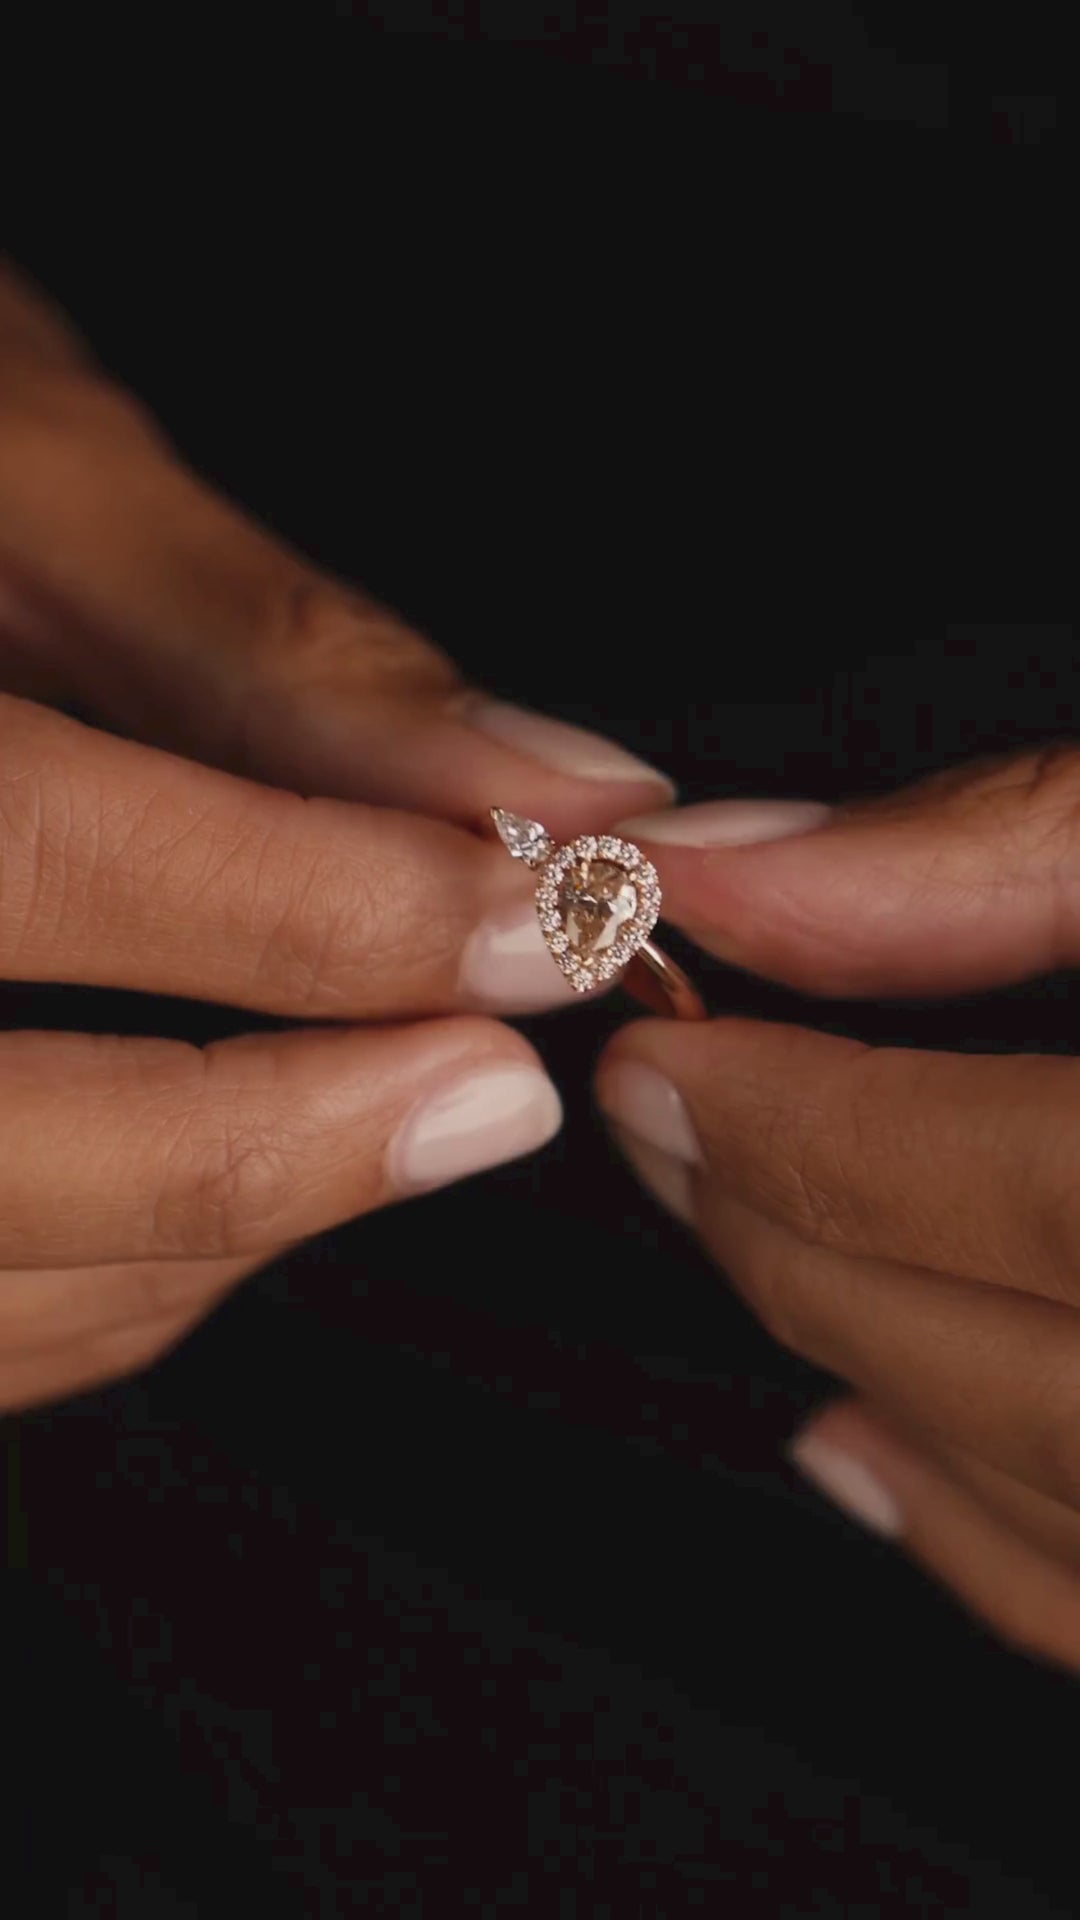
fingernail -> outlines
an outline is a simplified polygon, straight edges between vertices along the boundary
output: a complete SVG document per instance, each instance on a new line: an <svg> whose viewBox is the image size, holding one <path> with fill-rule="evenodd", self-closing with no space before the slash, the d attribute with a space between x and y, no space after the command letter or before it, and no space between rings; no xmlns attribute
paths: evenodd
<svg viewBox="0 0 1080 1920"><path fill-rule="evenodd" d="M696 1213L691 1172L686 1161L660 1151L633 1134L621 1128L615 1128L616 1136L623 1151L641 1181L663 1207L688 1226L695 1226Z"/></svg>
<svg viewBox="0 0 1080 1920"><path fill-rule="evenodd" d="M484 921L468 939L463 953L460 986L466 999L492 1010L516 1009L521 1012L568 1005L581 999L555 963L542 934L531 898Z"/></svg>
<svg viewBox="0 0 1080 1920"><path fill-rule="evenodd" d="M703 1157L689 1116L681 1096L673 1084L657 1071L636 1061L616 1061L605 1067L597 1086L597 1097L605 1113L618 1125L661 1153L691 1165L703 1165Z"/></svg>
<svg viewBox="0 0 1080 1920"><path fill-rule="evenodd" d="M864 1462L826 1438L811 1430L797 1436L789 1449L789 1457L802 1474L853 1520L880 1536L892 1539L902 1531L902 1514L894 1495Z"/></svg>
<svg viewBox="0 0 1080 1920"><path fill-rule="evenodd" d="M823 824L831 815L830 807L814 801L750 800L733 799L683 808L619 822L618 831L633 840L639 839L690 847L737 846L770 841L805 833Z"/></svg>
<svg viewBox="0 0 1080 1920"><path fill-rule="evenodd" d="M547 1142L558 1131L562 1117L561 1103L552 1083L539 1068L522 1064L489 1067L449 1084L421 1103L408 1118L390 1148L390 1175L395 1191L405 1194L432 1189L533 1151Z"/></svg>
<svg viewBox="0 0 1080 1920"><path fill-rule="evenodd" d="M555 771L582 779L621 782L649 780L674 796L674 785L662 773L602 736L545 715L472 693L461 702L459 716L486 734Z"/></svg>

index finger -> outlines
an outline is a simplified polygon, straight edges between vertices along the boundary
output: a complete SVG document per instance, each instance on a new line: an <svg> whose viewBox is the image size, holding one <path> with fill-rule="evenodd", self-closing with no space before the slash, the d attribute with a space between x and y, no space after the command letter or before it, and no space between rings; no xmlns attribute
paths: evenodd
<svg viewBox="0 0 1080 1920"><path fill-rule="evenodd" d="M597 1095L608 1114L632 1133L708 1172L719 1188L816 1246L1079 1303L1080 1204L1075 1179L1080 1062L1052 1056L974 1056L864 1045L804 1029L731 1018L692 1026L673 1021L645 1021L622 1029L609 1044L598 1069Z"/></svg>
<svg viewBox="0 0 1080 1920"><path fill-rule="evenodd" d="M531 882L497 850L457 828L419 816L327 800L308 801L88 728L49 709L0 695L0 978L100 985L208 999L285 1016L351 1019L410 1016L477 1007L506 1011L570 1003L574 996L544 946L533 906Z"/></svg>
<svg viewBox="0 0 1080 1920"><path fill-rule="evenodd" d="M1072 744L1057 743L1006 757L962 764L891 795L831 812L817 803L720 801L624 823L619 831L664 855L665 915L723 958L804 991L837 996L948 993L996 987L1076 963L1080 955L1080 751Z"/></svg>
<svg viewBox="0 0 1080 1920"><path fill-rule="evenodd" d="M50 668L84 707L135 736L300 792L379 802L476 825L494 802L540 819L559 840L608 825L619 811L669 801L671 782L601 733L603 715L588 716L588 729L491 699L464 684L450 658L385 607L311 563L188 470L138 403L71 348L68 334L25 285L6 282L0 269L0 623L36 669Z"/></svg>

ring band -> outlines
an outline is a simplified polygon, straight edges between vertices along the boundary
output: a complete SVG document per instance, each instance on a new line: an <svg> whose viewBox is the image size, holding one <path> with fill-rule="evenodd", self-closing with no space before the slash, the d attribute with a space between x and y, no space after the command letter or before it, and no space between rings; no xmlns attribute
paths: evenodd
<svg viewBox="0 0 1080 1920"><path fill-rule="evenodd" d="M632 996L651 1011L662 1016L699 1021L707 1019L708 1014L703 1000L685 972L651 940L646 940L629 963L622 984Z"/></svg>
<svg viewBox="0 0 1080 1920"><path fill-rule="evenodd" d="M576 991L585 992L621 976L624 987L654 1013L685 1020L707 1019L705 1004L684 972L650 937L659 915L662 895L656 870L635 845L615 835L583 835L563 847L536 821L492 806L493 825L507 851L537 874L536 905L541 931L556 964Z"/></svg>

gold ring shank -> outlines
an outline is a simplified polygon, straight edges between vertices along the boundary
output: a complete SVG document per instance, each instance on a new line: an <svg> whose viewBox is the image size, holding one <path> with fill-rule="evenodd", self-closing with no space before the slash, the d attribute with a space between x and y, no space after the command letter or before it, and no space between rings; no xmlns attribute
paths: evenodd
<svg viewBox="0 0 1080 1920"><path fill-rule="evenodd" d="M700 1021L708 1018L707 1010L700 996L683 970L651 940L647 939L637 951L622 977L622 985L637 1000L651 1011L664 1017Z"/></svg>

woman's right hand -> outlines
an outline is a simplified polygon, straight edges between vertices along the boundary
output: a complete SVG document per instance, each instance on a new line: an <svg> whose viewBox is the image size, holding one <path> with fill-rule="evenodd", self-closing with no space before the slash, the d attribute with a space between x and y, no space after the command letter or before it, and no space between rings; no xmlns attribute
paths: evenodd
<svg viewBox="0 0 1080 1920"><path fill-rule="evenodd" d="M559 834L579 831L656 800L663 781L608 743L467 693L446 659L382 610L313 570L185 472L140 410L93 367L63 320L13 276L0 276L0 688L0 908L0 980L77 983L207 999L298 1023L209 1046L0 1029L0 1410L54 1397L141 1366L178 1338L235 1280L287 1244L383 1203L436 1186L540 1145L559 1125L559 1101L528 1044L491 1016L572 999L538 934L528 877L472 832L493 800L539 815ZM112 730L85 725L40 702L53 698L80 705Z"/></svg>

